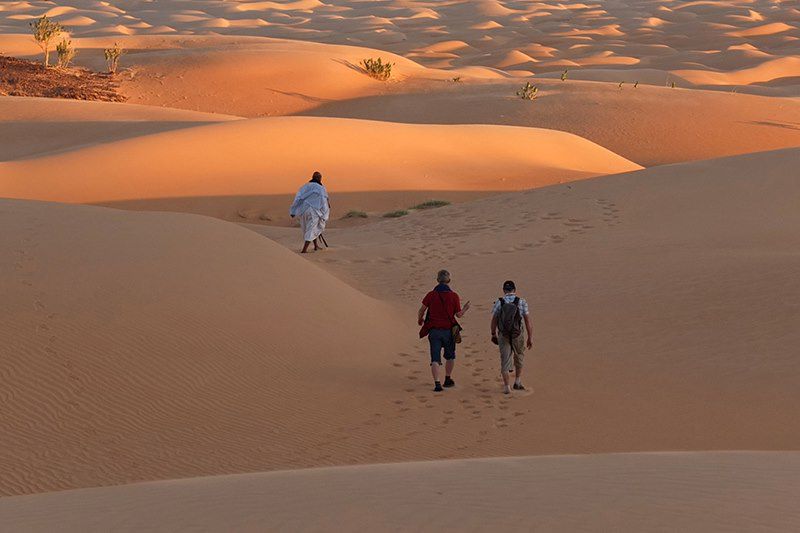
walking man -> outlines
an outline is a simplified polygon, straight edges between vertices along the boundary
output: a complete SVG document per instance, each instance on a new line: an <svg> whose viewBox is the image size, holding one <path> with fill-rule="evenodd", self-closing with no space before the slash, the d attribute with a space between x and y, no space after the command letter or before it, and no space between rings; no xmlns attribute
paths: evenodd
<svg viewBox="0 0 800 533"><path fill-rule="evenodd" d="M456 339L460 331L460 326L457 319L463 317L470 307L470 301L466 302L462 308L458 294L451 290L449 286L451 280L450 273L446 270L440 270L437 275L438 285L424 297L418 313L418 324L423 327L420 331L420 338L427 335L430 344L431 370L434 381L434 392L441 392L444 387L451 387L455 385L452 374L454 368L455 358ZM445 359L445 378L443 386L440 380L440 372L442 351Z"/></svg>
<svg viewBox="0 0 800 533"><path fill-rule="evenodd" d="M322 184L322 173L314 172L310 181L300 188L290 209L290 216L294 218L299 215L302 232L304 236L304 243L301 253L307 253L309 246L313 243L315 251L320 250L317 239L320 238L326 226L330 213L330 204L327 190Z"/></svg>
<svg viewBox="0 0 800 533"><path fill-rule="evenodd" d="M504 281L503 288L504 295L495 302L492 312L491 329L491 338L493 343L499 346L501 365L501 371L504 384L504 393L509 395L511 391L509 374L513 366L515 373L515 379L513 385L513 390L526 390L521 380L525 348L532 348L533 333L529 315L529 308L527 302L516 295L516 286L512 280ZM526 341L522 329L523 320L527 334Z"/></svg>

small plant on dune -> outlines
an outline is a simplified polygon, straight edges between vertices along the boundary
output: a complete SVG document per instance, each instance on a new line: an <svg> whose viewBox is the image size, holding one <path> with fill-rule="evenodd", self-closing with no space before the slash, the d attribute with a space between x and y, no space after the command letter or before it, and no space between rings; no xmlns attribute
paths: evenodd
<svg viewBox="0 0 800 533"><path fill-rule="evenodd" d="M368 214L366 212L357 210L352 210L348 212L341 218L347 219L360 218L368 218Z"/></svg>
<svg viewBox="0 0 800 533"><path fill-rule="evenodd" d="M618 87L620 89L623 87L624 81L620 81L622 82L619 82Z"/></svg>
<svg viewBox="0 0 800 533"><path fill-rule="evenodd" d="M462 82L462 77L460 76L456 76L452 78L451 81L455 83L459 83Z"/></svg>
<svg viewBox="0 0 800 533"><path fill-rule="evenodd" d="M633 86L633 88L638 88L639 83L638 79L637 82L636 80Z"/></svg>
<svg viewBox="0 0 800 533"><path fill-rule="evenodd" d="M108 48L104 50L104 55L107 65L109 74L114 75L118 69L120 57L121 57L123 53L123 49L118 43L114 43L113 48Z"/></svg>
<svg viewBox="0 0 800 533"><path fill-rule="evenodd" d="M674 81L673 80L670 84L670 87L674 89L675 87L676 89L676 85Z"/></svg>
<svg viewBox="0 0 800 533"><path fill-rule="evenodd" d="M389 62L385 62L380 58L375 59L371 58L361 60L361 65L367 74L378 80L385 81L391 78L393 63Z"/></svg>
<svg viewBox="0 0 800 533"><path fill-rule="evenodd" d="M59 68L68 68L77 53L71 44L71 40L63 39L56 47Z"/></svg>
<svg viewBox="0 0 800 533"><path fill-rule="evenodd" d="M404 210L397 210L395 211L389 212L384 214L383 217L386 218L397 218L408 215L410 211Z"/></svg>
<svg viewBox="0 0 800 533"><path fill-rule="evenodd" d="M533 100L537 98L538 94L538 87L527 82L521 89L516 92L516 95L522 99L527 100Z"/></svg>
<svg viewBox="0 0 800 533"><path fill-rule="evenodd" d="M568 69L564 70L560 77L560 78L562 82L567 80L568 76Z"/></svg>
<svg viewBox="0 0 800 533"><path fill-rule="evenodd" d="M424 202L423 202L412 207L411 209L420 210L428 209L437 208L445 206L450 205L450 202L442 200L429 200Z"/></svg>
<svg viewBox="0 0 800 533"><path fill-rule="evenodd" d="M62 33L64 30L60 23L51 20L45 14L41 18L29 23L32 29L34 39L39 47L41 48L44 54L44 66L48 68L49 64L50 47L52 40Z"/></svg>

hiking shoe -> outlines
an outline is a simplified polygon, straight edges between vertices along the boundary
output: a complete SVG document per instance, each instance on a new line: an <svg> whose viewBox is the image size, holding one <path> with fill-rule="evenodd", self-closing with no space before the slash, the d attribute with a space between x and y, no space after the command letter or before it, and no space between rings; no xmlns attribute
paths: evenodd
<svg viewBox="0 0 800 533"><path fill-rule="evenodd" d="M440 383L436 383L435 385L434 392L442 392L443 390L443 388L441 384Z"/></svg>
<svg viewBox="0 0 800 533"><path fill-rule="evenodd" d="M443 385L446 388L453 387L455 384L454 379L453 381L450 377L446 377L446 378Z"/></svg>
<svg viewBox="0 0 800 533"><path fill-rule="evenodd" d="M513 385L513 389L516 390L526 390L524 386L520 382L519 384L515 383Z"/></svg>

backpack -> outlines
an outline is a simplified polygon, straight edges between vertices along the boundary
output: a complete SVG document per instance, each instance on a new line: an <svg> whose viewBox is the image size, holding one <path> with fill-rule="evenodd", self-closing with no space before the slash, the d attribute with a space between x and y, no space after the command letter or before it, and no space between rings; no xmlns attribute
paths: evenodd
<svg viewBox="0 0 800 533"><path fill-rule="evenodd" d="M519 337L522 332L522 316L519 307L520 298L516 296L513 302L508 302L503 298L499 298L500 307L497 315L498 321L497 321L499 333L503 336L509 339L513 339Z"/></svg>

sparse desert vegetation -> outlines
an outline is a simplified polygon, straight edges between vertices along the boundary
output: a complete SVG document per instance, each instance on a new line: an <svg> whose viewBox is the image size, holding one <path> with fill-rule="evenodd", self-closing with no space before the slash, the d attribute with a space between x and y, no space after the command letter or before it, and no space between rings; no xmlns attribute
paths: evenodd
<svg viewBox="0 0 800 533"><path fill-rule="evenodd" d="M115 42L113 46L104 50L104 55L107 65L108 73L112 75L116 74L119 64L120 59L123 53L123 48L119 44Z"/></svg>
<svg viewBox="0 0 800 533"><path fill-rule="evenodd" d="M368 218L368 214L366 212L359 210L350 210L341 218L346 219L364 219Z"/></svg>
<svg viewBox="0 0 800 533"><path fill-rule="evenodd" d="M385 63L380 57L376 59L370 58L364 59L361 61L361 65L365 72L371 77L378 80L383 81L390 80L392 73L393 63L386 61Z"/></svg>
<svg viewBox="0 0 800 533"><path fill-rule="evenodd" d="M34 40L43 52L43 63L45 67L49 67L49 59L52 41L60 35L64 30L63 26L59 23L47 17L47 15L44 15L39 18L29 23L32 30Z"/></svg>
<svg viewBox="0 0 800 533"><path fill-rule="evenodd" d="M538 88L536 85L532 85L530 82L526 82L524 86L519 89L516 93L519 98L526 100L535 100L538 96Z"/></svg>
<svg viewBox="0 0 800 533"><path fill-rule="evenodd" d="M71 40L63 39L56 47L59 68L68 68L75 57L76 52L72 45Z"/></svg>
<svg viewBox="0 0 800 533"><path fill-rule="evenodd" d="M389 212L388 212L383 215L384 218L397 218L405 216L409 214L409 210L397 210Z"/></svg>
<svg viewBox="0 0 800 533"><path fill-rule="evenodd" d="M417 210L421 210L437 208L446 206L451 204L449 201L441 200L429 200L424 202L423 202L412 207L411 209Z"/></svg>

